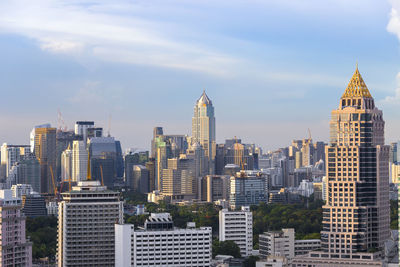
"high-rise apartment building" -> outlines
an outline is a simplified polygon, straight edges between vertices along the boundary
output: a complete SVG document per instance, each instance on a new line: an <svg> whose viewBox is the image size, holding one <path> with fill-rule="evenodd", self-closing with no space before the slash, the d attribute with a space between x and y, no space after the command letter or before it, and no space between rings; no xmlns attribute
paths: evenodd
<svg viewBox="0 0 400 267"><path fill-rule="evenodd" d="M211 227L204 227L196 228L194 223L188 223L188 227L184 229L174 227L173 222L169 213L152 213L150 217L146 220L144 228L135 230L133 225L129 224L115 224L116 240L115 255L116 253L116 267L143 266L149 266L184 267L188 266L199 267L211 266L211 255L212 231Z"/></svg>
<svg viewBox="0 0 400 267"><path fill-rule="evenodd" d="M58 266L115 266L115 236L114 223L123 224L123 204L118 193L107 189L105 186L101 186L99 181L82 181L69 192L62 193L64 199L59 203L58 214L58 239L57 256Z"/></svg>
<svg viewBox="0 0 400 267"><path fill-rule="evenodd" d="M208 97L204 91L200 98L197 101L194 107L194 115L192 119L192 136L195 142L199 142L204 150L208 163L209 174L212 174L214 171L215 158L216 150L216 128L215 123L214 108L211 101Z"/></svg>
<svg viewBox="0 0 400 267"><path fill-rule="evenodd" d="M0 224L0 233L1 237L0 242L0 266L5 267L25 266L28 267L32 266L32 244L26 240L26 230L25 226L26 220L21 211L22 206L20 198L13 198L11 190L0 190L0 215L1 219Z"/></svg>
<svg viewBox="0 0 400 267"><path fill-rule="evenodd" d="M328 198L326 203L323 207L323 229L321 233L321 242L322 252L311 252L308 258L297 258L294 266L305 266L303 264L313 264L313 266L348 266L353 265L366 266L363 260L372 266L380 266L381 262L377 260L384 255L384 242L390 238L389 169L388 171L389 153L389 147L384 144L384 122L382 112L375 105L374 100L369 91L357 68L340 100L338 108L331 113L330 130L330 142L326 149L326 161Z"/></svg>
<svg viewBox="0 0 400 267"><path fill-rule="evenodd" d="M223 209L219 211L219 241L233 240L238 246L242 257L246 257L251 255L253 247L253 222L252 213L247 205L241 208L241 211L230 211L227 209Z"/></svg>
<svg viewBox="0 0 400 267"><path fill-rule="evenodd" d="M39 162L41 171L41 187L40 185L41 193L45 193L52 194L54 186L56 186L57 177L56 176L56 128L35 128L34 149L34 153Z"/></svg>

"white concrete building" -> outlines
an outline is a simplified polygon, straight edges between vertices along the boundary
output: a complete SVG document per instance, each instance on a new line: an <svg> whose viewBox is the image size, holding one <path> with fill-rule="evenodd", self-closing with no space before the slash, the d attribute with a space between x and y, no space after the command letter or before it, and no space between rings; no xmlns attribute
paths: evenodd
<svg viewBox="0 0 400 267"><path fill-rule="evenodd" d="M284 257L290 261L296 256L300 255L304 255L312 251L317 250L321 248L321 243L320 239L295 240L295 231L292 227L287 229L283 229L280 231L273 231L267 232L259 235L259 245L260 257L264 259L270 256L280 256Z"/></svg>
<svg viewBox="0 0 400 267"><path fill-rule="evenodd" d="M252 213L248 206L243 206L241 211L229 211L225 209L220 210L219 215L219 240L221 241L232 240L239 246L242 257L250 256L253 248L253 222Z"/></svg>
<svg viewBox="0 0 400 267"><path fill-rule="evenodd" d="M12 185L11 190L12 190L12 194L14 198L20 198L24 195L28 195L32 193L33 191L33 189L31 185L27 184L19 184L15 185Z"/></svg>
<svg viewBox="0 0 400 267"><path fill-rule="evenodd" d="M269 256L282 256L288 259L294 258L295 254L295 245L294 247L295 239L295 232L293 228L287 229L282 229L282 231L272 231L263 233L259 235L259 243L260 255L262 258L266 258Z"/></svg>
<svg viewBox="0 0 400 267"><path fill-rule="evenodd" d="M212 255L211 251L212 237L212 231L211 227L207 227L195 228L195 223L188 223L188 227L185 229L174 228L172 220L169 213L153 213L146 221L143 229L135 230L133 225L129 224L115 224L115 249L116 267L141 266L172 266L176 267L180 266L203 267L210 266Z"/></svg>
<svg viewBox="0 0 400 267"><path fill-rule="evenodd" d="M68 148L62 152L61 157L61 180L64 181L69 181L69 179L72 179L72 175L73 157L73 151L70 146L69 144L68 147Z"/></svg>
<svg viewBox="0 0 400 267"><path fill-rule="evenodd" d="M119 192L108 190L105 186L101 186L99 181L81 181L68 192L62 193L63 199L59 204L58 211L58 236L57 259L59 267L74 266L115 266L115 223L123 223L123 203L120 199Z"/></svg>
<svg viewBox="0 0 400 267"><path fill-rule="evenodd" d="M84 141L73 141L72 158L72 181L76 181L74 182L86 180L87 174L88 158L88 154L85 143Z"/></svg>

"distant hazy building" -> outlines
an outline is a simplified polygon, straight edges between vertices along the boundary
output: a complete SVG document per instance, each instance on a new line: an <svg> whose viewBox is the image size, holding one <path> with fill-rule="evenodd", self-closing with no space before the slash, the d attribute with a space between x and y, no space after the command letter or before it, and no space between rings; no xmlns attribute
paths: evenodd
<svg viewBox="0 0 400 267"><path fill-rule="evenodd" d="M232 240L239 246L242 257L250 256L253 248L253 222L252 213L249 207L242 207L241 211L228 211L227 209L223 209L219 211L219 240L221 241Z"/></svg>
<svg viewBox="0 0 400 267"><path fill-rule="evenodd" d="M136 191L142 193L148 193L149 191L149 172L144 165L133 165L132 168L132 174L129 180L127 180L127 185L131 190Z"/></svg>
<svg viewBox="0 0 400 267"><path fill-rule="evenodd" d="M168 159L168 168L163 170L162 175L163 179L162 186L162 191L163 195L170 196L173 202L183 200L190 200L196 198L197 194L197 181L195 178L195 168L193 159L181 158L175 158L171 159Z"/></svg>
<svg viewBox="0 0 400 267"><path fill-rule="evenodd" d="M63 193L63 201L59 202L58 219L58 241L57 254L58 266L115 266L115 234L114 225L123 223L123 204L120 200L119 193L108 190L105 186L101 186L99 181L82 181L69 192Z"/></svg>
<svg viewBox="0 0 400 267"><path fill-rule="evenodd" d="M155 174L156 169L154 168L156 167L155 160L154 158L149 158L149 161L145 163L145 166L146 168L149 172L149 192L150 192L154 191L156 187L155 188L156 183Z"/></svg>
<svg viewBox="0 0 400 267"><path fill-rule="evenodd" d="M70 145L69 145L66 150L63 151L61 155L61 181L68 181L70 178L72 181L72 176L73 156L73 150Z"/></svg>
<svg viewBox="0 0 400 267"><path fill-rule="evenodd" d="M41 193L53 194L53 189L56 184L56 146L56 128L35 128L34 147L34 153L39 162L41 170L41 187L40 185Z"/></svg>
<svg viewBox="0 0 400 267"><path fill-rule="evenodd" d="M128 181L132 180L133 172L133 166L136 165L145 165L147 161L148 163L149 157L149 152L147 151L140 151L136 152L132 151L130 151L125 154L124 159L124 172L125 170L124 179L125 181L128 185Z"/></svg>
<svg viewBox="0 0 400 267"><path fill-rule="evenodd" d="M103 182L108 188L112 188L117 177L118 172L117 171L119 165L121 165L117 163L121 160L122 154L120 156L117 148L119 143L112 137L94 137L89 140L89 146L91 165L91 170L93 179Z"/></svg>
<svg viewBox="0 0 400 267"><path fill-rule="evenodd" d="M146 220L144 228L135 231L133 224L115 224L116 242L115 252L116 258L116 267L140 266L148 266L185 267L187 266L200 267L210 266L212 254L211 251L212 235L212 231L211 227L207 227L195 228L195 223L188 223L187 229L178 228L174 228L172 219L168 213L152 213L150 217Z"/></svg>
<svg viewBox="0 0 400 267"><path fill-rule="evenodd" d="M17 198L22 198L23 195L27 195L33 192L33 189L31 185L27 184L16 184L11 187L12 195L12 197Z"/></svg>
<svg viewBox="0 0 400 267"><path fill-rule="evenodd" d="M28 145L12 145L5 143L1 146L1 164L0 171L1 169L1 174L0 178L4 179L5 178L7 177L11 169L21 158L24 155L30 154L30 146Z"/></svg>
<svg viewBox="0 0 400 267"><path fill-rule="evenodd" d="M88 136L88 129L90 128L94 128L94 122L92 121L77 121L75 124L75 135L80 136L81 138L82 141L83 139L85 146Z"/></svg>
<svg viewBox="0 0 400 267"><path fill-rule="evenodd" d="M44 124L36 126L31 130L30 135L30 149L31 153L34 153L35 149L35 143L36 129L39 128L51 128L51 125L49 124Z"/></svg>
<svg viewBox="0 0 400 267"><path fill-rule="evenodd" d="M25 156L20 159L20 161L13 166L12 171L15 171L15 180L13 184L27 184L32 186L34 192L41 192L41 170L39 162L34 156Z"/></svg>
<svg viewBox="0 0 400 267"><path fill-rule="evenodd" d="M195 142L199 142L205 152L205 156L208 160L208 167L210 175L214 172L214 164L216 145L216 128L215 123L214 108L211 101L208 97L204 91L201 97L197 101L194 107L194 115L192 119L192 136Z"/></svg>
<svg viewBox="0 0 400 267"><path fill-rule="evenodd" d="M1 215L0 228L1 241L0 248L0 266L5 267L23 266L32 267L32 243L28 242L25 235L26 223L26 219L21 212L21 199L12 197L12 190L0 190L0 217Z"/></svg>
<svg viewBox="0 0 400 267"><path fill-rule="evenodd" d="M207 175L201 179L201 199L202 201L213 202L219 200L228 200L229 198L230 180L230 176L212 175Z"/></svg>
<svg viewBox="0 0 400 267"><path fill-rule="evenodd" d="M88 159L88 154L85 143L84 141L73 141L72 152L72 181L76 182L86 180L87 175Z"/></svg>
<svg viewBox="0 0 400 267"><path fill-rule="evenodd" d="M34 217L47 216L47 211L45 197L35 192L31 192L33 193L26 194L21 196L22 200L22 207L23 205L22 211L25 216L30 217Z"/></svg>
<svg viewBox="0 0 400 267"><path fill-rule="evenodd" d="M238 175L230 177L230 197L229 199L231 208L234 209L240 208L242 206L258 205L261 202L267 202L267 196L266 185L265 187L266 180L265 176L261 173L247 173L242 171L236 174Z"/></svg>

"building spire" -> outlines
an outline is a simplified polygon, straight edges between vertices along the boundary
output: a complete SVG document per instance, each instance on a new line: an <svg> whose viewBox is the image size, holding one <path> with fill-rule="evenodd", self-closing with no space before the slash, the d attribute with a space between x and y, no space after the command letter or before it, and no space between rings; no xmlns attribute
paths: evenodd
<svg viewBox="0 0 400 267"><path fill-rule="evenodd" d="M343 92L342 98L350 98L357 97L372 98L372 97L360 73L358 69L358 62L356 65L356 69L344 93Z"/></svg>

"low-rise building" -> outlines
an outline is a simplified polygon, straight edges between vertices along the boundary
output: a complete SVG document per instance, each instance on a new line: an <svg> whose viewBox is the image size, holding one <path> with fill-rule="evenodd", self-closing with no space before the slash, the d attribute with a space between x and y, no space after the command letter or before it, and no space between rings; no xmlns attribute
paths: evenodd
<svg viewBox="0 0 400 267"><path fill-rule="evenodd" d="M259 235L259 246L260 256L263 260L270 256L281 256L286 258L289 262L296 256L300 255L304 255L312 251L317 250L321 248L321 243L320 239L295 240L295 231L292 227L287 229L283 229L280 231L273 231L267 232Z"/></svg>
<svg viewBox="0 0 400 267"><path fill-rule="evenodd" d="M152 213L145 223L144 228L135 229L133 224L115 224L115 245L116 267L139 266L179 266L183 267L186 266L201 267L210 266L212 255L211 251L212 237L212 231L211 227L204 227L196 228L194 223L188 223L188 227L184 229L174 227L173 222L169 213Z"/></svg>

